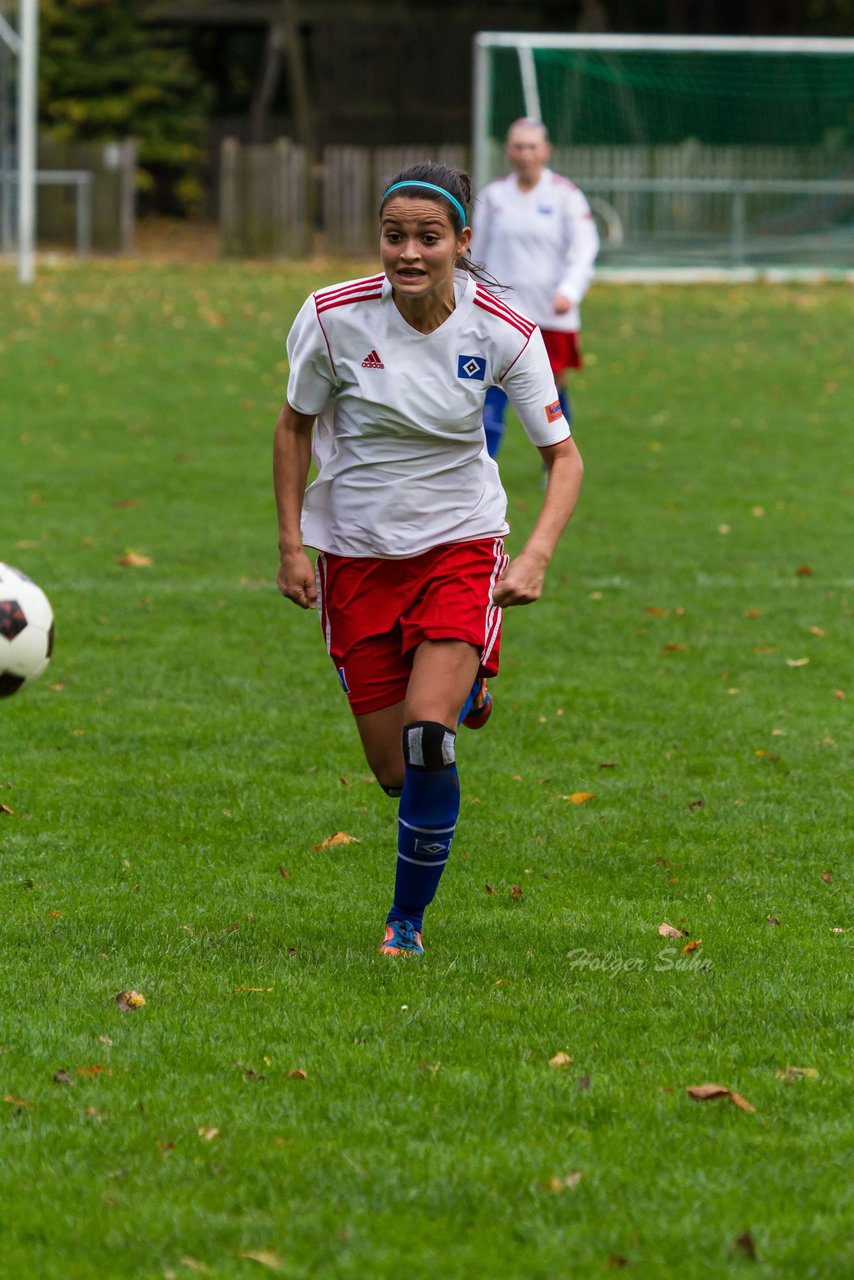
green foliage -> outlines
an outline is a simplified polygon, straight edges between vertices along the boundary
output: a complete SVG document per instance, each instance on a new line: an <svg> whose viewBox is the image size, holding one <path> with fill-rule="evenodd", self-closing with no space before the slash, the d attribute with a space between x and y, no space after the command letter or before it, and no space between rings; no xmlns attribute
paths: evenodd
<svg viewBox="0 0 854 1280"><path fill-rule="evenodd" d="M42 126L47 136L59 141L99 141L131 136L138 138L142 189L166 191L179 206L191 212L199 201L199 172L207 157L203 145L209 94L179 35L141 24L136 0L43 0L41 11L40 106Z"/></svg>

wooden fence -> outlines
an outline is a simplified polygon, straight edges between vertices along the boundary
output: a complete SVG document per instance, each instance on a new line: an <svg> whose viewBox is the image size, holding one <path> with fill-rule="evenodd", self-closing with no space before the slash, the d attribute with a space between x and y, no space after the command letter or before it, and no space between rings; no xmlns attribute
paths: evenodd
<svg viewBox="0 0 854 1280"><path fill-rule="evenodd" d="M312 170L302 149L286 140L263 146L245 146L228 138L221 150L221 231L224 252L229 255L303 257L315 247L331 254L358 257L375 253L377 240L377 209L382 192L398 171L429 156L458 167L469 167L466 147L326 147L320 164ZM854 176L854 152L847 150L790 148L712 147L690 140L676 146L571 147L556 149L551 165L557 172L594 183L597 204L615 215L625 242L704 244L732 233L733 199L726 191L627 189L632 180L667 179L677 182L698 179L774 181L838 178ZM748 196L744 208L746 230L773 236L791 226L795 211L802 222L828 221L829 202L767 191ZM830 221L850 221L851 201L840 198ZM494 173L505 172L499 146L491 158ZM618 180L611 190L608 178Z"/></svg>
<svg viewBox="0 0 854 1280"><path fill-rule="evenodd" d="M136 160L137 147L133 138L115 142L64 143L44 142L39 143L38 166L40 171L65 171L91 174L90 201L90 248L103 251L129 251L133 246ZM73 245L78 238L76 188L70 182L58 185L40 185L37 204L39 244Z"/></svg>
<svg viewBox="0 0 854 1280"><path fill-rule="evenodd" d="M374 253L377 245L377 216L380 197L391 179L402 169L429 156L454 166L466 166L467 155L465 147L385 147L375 148L332 146L325 148L320 169L312 171L304 150L284 138L270 145L244 146L234 139L225 139L221 152L220 195L220 223L223 252L230 256L304 257L313 247L316 232L322 232L322 247L326 253L356 257Z"/></svg>

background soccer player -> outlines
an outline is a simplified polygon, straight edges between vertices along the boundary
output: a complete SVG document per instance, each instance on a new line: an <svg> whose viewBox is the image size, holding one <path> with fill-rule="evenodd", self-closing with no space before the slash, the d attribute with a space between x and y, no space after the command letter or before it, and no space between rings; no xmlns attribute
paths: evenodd
<svg viewBox="0 0 854 1280"><path fill-rule="evenodd" d="M566 386L567 370L582 367L578 335L581 323L579 305L592 280L600 240L585 196L573 183L546 168L551 153L546 127L539 121L526 118L515 121L508 132L505 153L514 172L488 185L476 200L472 253L500 283L510 288L505 300L540 325L566 420L572 422ZM484 424L490 456L496 457L503 435L507 398L500 386L488 389L484 411Z"/></svg>
<svg viewBox="0 0 854 1280"><path fill-rule="evenodd" d="M355 718L369 766L387 793L400 798L395 889L381 950L394 955L420 953L423 910L432 901L448 856L461 801L454 743L458 722L479 728L492 708L483 677L497 673L503 606L531 603L541 594L545 569L577 500L582 463L561 410L545 349L537 327L485 289L471 272L466 207L471 195L469 176L434 163L408 168L390 185L381 202L381 274L318 290L304 302L288 338L290 369L287 397L275 430L274 476L279 522L279 590L300 607L319 609L323 636ZM510 564L504 550L506 500L496 465L487 453L482 426L483 395L494 384L505 386L530 438L540 449L548 474L542 509L528 542ZM319 475L305 490L312 455ZM316 569L304 547L318 549Z"/></svg>

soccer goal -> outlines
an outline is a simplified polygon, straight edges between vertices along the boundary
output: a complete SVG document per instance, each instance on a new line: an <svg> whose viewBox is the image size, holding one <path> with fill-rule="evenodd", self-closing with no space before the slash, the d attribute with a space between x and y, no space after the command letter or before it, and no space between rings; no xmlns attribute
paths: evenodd
<svg viewBox="0 0 854 1280"><path fill-rule="evenodd" d="M11 6L4 0L0 0L0 252L16 256L20 283L29 283L34 279L35 255L37 88L38 0L18 0L17 28L12 23Z"/></svg>
<svg viewBox="0 0 854 1280"><path fill-rule="evenodd" d="M854 271L854 39L759 38L481 33L475 37L473 166L476 190L506 171L502 144L509 124L520 116L533 116L547 124L553 148L552 168L574 180L588 195L602 235L601 265L617 268L680 268L686 276L712 268L817 269L836 274Z"/></svg>

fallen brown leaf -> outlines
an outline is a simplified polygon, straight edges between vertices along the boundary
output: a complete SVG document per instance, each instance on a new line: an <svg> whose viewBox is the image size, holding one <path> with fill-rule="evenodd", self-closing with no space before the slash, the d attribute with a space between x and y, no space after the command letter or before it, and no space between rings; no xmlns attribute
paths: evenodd
<svg viewBox="0 0 854 1280"><path fill-rule="evenodd" d="M495 895L496 891L494 887L487 883L484 887L487 894L491 895Z"/></svg>
<svg viewBox="0 0 854 1280"><path fill-rule="evenodd" d="M580 1170L575 1169L560 1177L553 1177L549 1179L548 1184L549 1189L559 1194L568 1189L573 1190L579 1185L583 1175Z"/></svg>
<svg viewBox="0 0 854 1280"><path fill-rule="evenodd" d="M253 1261L272 1270L279 1271L284 1270L284 1264L277 1254L272 1250L258 1250L256 1251L245 1251L238 1255L240 1258Z"/></svg>
<svg viewBox="0 0 854 1280"><path fill-rule="evenodd" d="M677 642L667 642L662 647L662 652L682 652L687 651L687 646Z"/></svg>
<svg viewBox="0 0 854 1280"><path fill-rule="evenodd" d="M204 1263L188 1255L180 1257L180 1264L187 1269L196 1273L203 1274L210 1274L210 1268Z"/></svg>
<svg viewBox="0 0 854 1280"><path fill-rule="evenodd" d="M220 1131L218 1127L208 1127L200 1126L197 1131L200 1138L206 1142L211 1142L219 1135Z"/></svg>
<svg viewBox="0 0 854 1280"><path fill-rule="evenodd" d="M573 1060L571 1056L560 1050L550 1059L548 1065L553 1068L564 1068L570 1066Z"/></svg>
<svg viewBox="0 0 854 1280"><path fill-rule="evenodd" d="M617 762L600 762L597 766L601 769L612 769L618 767Z"/></svg>
<svg viewBox="0 0 854 1280"><path fill-rule="evenodd" d="M666 922L662 922L658 927L658 934L663 937L674 938L680 938L686 936L686 931L675 928Z"/></svg>
<svg viewBox="0 0 854 1280"><path fill-rule="evenodd" d="M838 699L845 699L845 691L838 689L833 690L833 696Z"/></svg>
<svg viewBox="0 0 854 1280"><path fill-rule="evenodd" d="M274 987L263 988L257 987L239 986L231 990L232 995L244 993L269 993L274 991Z"/></svg>
<svg viewBox="0 0 854 1280"><path fill-rule="evenodd" d="M320 844L312 846L314 851L318 851L335 846L361 843L361 841L345 832L338 831L321 842Z"/></svg>
<svg viewBox="0 0 854 1280"><path fill-rule="evenodd" d="M819 1073L816 1068L808 1067L804 1067L788 1066L776 1072L776 1077L790 1083L800 1078L809 1078L814 1079L819 1077Z"/></svg>
<svg viewBox="0 0 854 1280"><path fill-rule="evenodd" d="M52 1079L54 1083L73 1085L74 1083L73 1078L63 1069L59 1069L53 1074Z"/></svg>
<svg viewBox="0 0 854 1280"><path fill-rule="evenodd" d="M596 793L593 793L580 791L566 795L560 797L566 800L573 804L578 805L584 804L596 797Z"/></svg>
<svg viewBox="0 0 854 1280"><path fill-rule="evenodd" d="M727 1096L738 1108L750 1113L754 1113L756 1109L740 1094L723 1086L712 1084L703 1084L703 1085L688 1087L687 1091L690 1097L697 1101L704 1101Z"/></svg>
<svg viewBox="0 0 854 1280"><path fill-rule="evenodd" d="M82 1076L112 1075L112 1070L97 1063L90 1066L79 1067L75 1069L75 1075Z"/></svg>
<svg viewBox="0 0 854 1280"><path fill-rule="evenodd" d="M765 918L765 922L768 927L779 927L781 923L779 919L773 916L769 915Z"/></svg>
<svg viewBox="0 0 854 1280"><path fill-rule="evenodd" d="M509 891L508 895L511 900L516 901L522 900L524 897L523 891L519 885L513 885Z"/></svg>
<svg viewBox="0 0 854 1280"><path fill-rule="evenodd" d="M20 1107L28 1107L34 1105L32 1101L21 1098L16 1098L12 1095L3 1095L3 1101L8 1104Z"/></svg>
<svg viewBox="0 0 854 1280"><path fill-rule="evenodd" d="M304 1069L298 1068L300 1069L295 1069L289 1072L289 1078L294 1079L305 1080L308 1078L307 1073Z"/></svg>
<svg viewBox="0 0 854 1280"><path fill-rule="evenodd" d="M656 606L647 606L644 610L646 615L660 617L669 617L669 611Z"/></svg>
<svg viewBox="0 0 854 1280"><path fill-rule="evenodd" d="M683 954L691 954L702 946L702 939L696 939L688 942L682 949Z"/></svg>
<svg viewBox="0 0 854 1280"><path fill-rule="evenodd" d="M828 884L832 883L832 875L830 871L826 871L826 872L822 874L821 878L824 883Z"/></svg>
<svg viewBox="0 0 854 1280"><path fill-rule="evenodd" d="M698 1101L703 1101L720 1097L728 1097L730 1093L729 1089L723 1086L709 1083L697 1086L688 1087L687 1091L690 1097Z"/></svg>
<svg viewBox="0 0 854 1280"><path fill-rule="evenodd" d="M10 816L14 816L14 811L8 806L4 804L0 803L0 813L2 813Z"/></svg>
<svg viewBox="0 0 854 1280"><path fill-rule="evenodd" d="M136 1010L146 1005L145 997L140 993L134 990L130 989L119 992L115 997L119 1010L123 1013Z"/></svg>
<svg viewBox="0 0 854 1280"><path fill-rule="evenodd" d="M810 576L813 571L811 565L802 565L797 568L796 573L799 576Z"/></svg>
<svg viewBox="0 0 854 1280"><path fill-rule="evenodd" d="M133 550L128 550L125 555L118 557L116 562L123 567L150 567L153 563L153 559L149 556L143 554Z"/></svg>
<svg viewBox="0 0 854 1280"><path fill-rule="evenodd" d="M624 1268L631 1265L627 1258L618 1254L609 1254L606 1263L608 1269Z"/></svg>
<svg viewBox="0 0 854 1280"><path fill-rule="evenodd" d="M752 609L745 611L744 616L750 619L756 619L762 616L760 609Z"/></svg>
<svg viewBox="0 0 854 1280"><path fill-rule="evenodd" d="M757 1254L754 1240L749 1232L745 1231L735 1238L732 1246L733 1250L751 1261L757 1261Z"/></svg>
<svg viewBox="0 0 854 1280"><path fill-rule="evenodd" d="M791 668L798 668L809 664L811 658L807 657L801 658L787 658L785 661L787 666Z"/></svg>

